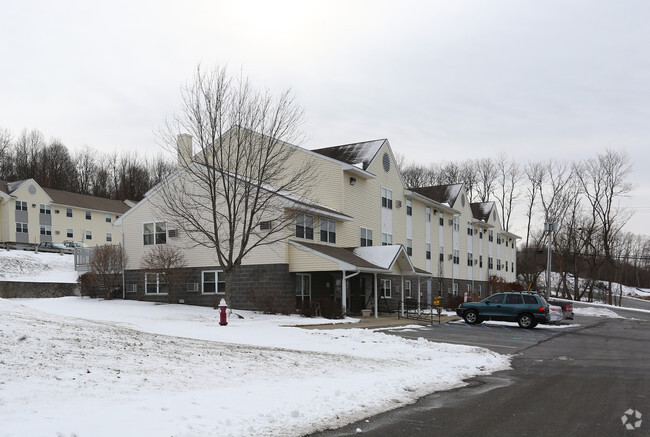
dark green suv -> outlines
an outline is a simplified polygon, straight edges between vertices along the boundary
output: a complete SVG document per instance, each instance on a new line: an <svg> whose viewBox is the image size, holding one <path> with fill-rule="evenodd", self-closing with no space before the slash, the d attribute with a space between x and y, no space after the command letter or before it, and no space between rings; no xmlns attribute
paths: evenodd
<svg viewBox="0 0 650 437"><path fill-rule="evenodd" d="M545 299L536 293L528 292L501 292L493 295L479 302L466 302L461 304L456 310L457 315L461 317L469 324L476 324L488 320L508 321L517 322L521 328L533 328L539 323L547 323L550 321L549 306Z"/></svg>

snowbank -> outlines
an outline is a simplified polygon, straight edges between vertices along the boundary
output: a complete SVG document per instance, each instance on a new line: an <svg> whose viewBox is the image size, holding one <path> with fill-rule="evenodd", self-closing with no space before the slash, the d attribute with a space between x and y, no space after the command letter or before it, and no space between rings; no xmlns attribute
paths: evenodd
<svg viewBox="0 0 650 437"><path fill-rule="evenodd" d="M243 319L231 316L227 327L219 326L217 312L210 308L128 301L108 301L77 298L54 299L0 299L0 382L0 420L3 436L46 435L110 436L121 435L158 436L295 436L341 425L415 401L425 394L462 385L465 378L509 368L509 358L484 349L411 340L361 329L309 330L287 326L306 322L304 317L268 316L242 311Z"/></svg>
<svg viewBox="0 0 650 437"><path fill-rule="evenodd" d="M74 268L74 257L70 254L61 254L12 250L0 250L0 281L17 282L35 282L58 283L76 283L78 275Z"/></svg>

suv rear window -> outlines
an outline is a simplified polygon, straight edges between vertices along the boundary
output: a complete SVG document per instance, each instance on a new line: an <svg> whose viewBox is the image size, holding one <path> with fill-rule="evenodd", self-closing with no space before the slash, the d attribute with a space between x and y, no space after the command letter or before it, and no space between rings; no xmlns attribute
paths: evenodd
<svg viewBox="0 0 650 437"><path fill-rule="evenodd" d="M522 303L522 299L521 295L515 294L510 294L506 295L506 304L520 304Z"/></svg>
<svg viewBox="0 0 650 437"><path fill-rule="evenodd" d="M530 304L537 305L538 303L537 299L534 296L530 295L523 295L524 302L527 304Z"/></svg>

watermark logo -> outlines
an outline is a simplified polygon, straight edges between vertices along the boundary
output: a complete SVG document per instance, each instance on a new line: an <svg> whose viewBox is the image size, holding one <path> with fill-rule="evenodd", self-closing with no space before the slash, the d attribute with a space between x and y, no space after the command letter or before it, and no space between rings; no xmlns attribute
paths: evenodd
<svg viewBox="0 0 650 437"><path fill-rule="evenodd" d="M622 423L626 429L631 431L640 428L642 423L642 415L639 411L629 408L624 414L621 418Z"/></svg>

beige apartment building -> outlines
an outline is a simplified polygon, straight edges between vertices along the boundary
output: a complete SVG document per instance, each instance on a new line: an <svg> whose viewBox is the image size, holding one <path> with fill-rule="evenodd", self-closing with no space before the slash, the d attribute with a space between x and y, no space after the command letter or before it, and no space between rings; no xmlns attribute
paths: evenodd
<svg viewBox="0 0 650 437"><path fill-rule="evenodd" d="M519 237L503 230L495 203L469 203L463 184L421 188L411 188L404 186L388 139L311 150L285 144L293 149L287 168L297 168L306 160L318 170L311 202L302 202L295 212L295 225L286 241L260 248L247 257L233 278L231 306L242 309L259 309L260 303L272 299L297 307L304 301L329 299L340 303L348 313L359 313L364 309L398 309L405 300L424 306L431 305L435 296L447 301L466 292L488 295L490 277L496 276L507 282L516 281L516 241ZM171 244L183 249L187 260L182 283L173 290L173 298L189 304L214 305L225 290L225 283L213 251L203 247L194 247L187 238L170 224L170 220L156 205L163 191L153 188L141 201L118 220L117 225L122 226L130 262L125 276L127 298L166 300L168 291L155 273L148 273L140 269L140 260L147 250L158 244ZM181 136L179 143L187 147L188 136ZM181 166L175 178L182 178L184 170ZM179 151L179 163L187 161Z"/></svg>
<svg viewBox="0 0 650 437"><path fill-rule="evenodd" d="M107 199L48 188L42 188L33 178L21 181L13 182L0 181L0 242L6 242L22 244L38 244L42 242L50 242L61 243L65 241L82 242L91 246L122 243L122 235L120 229L113 226L116 220L130 208L132 202Z"/></svg>

